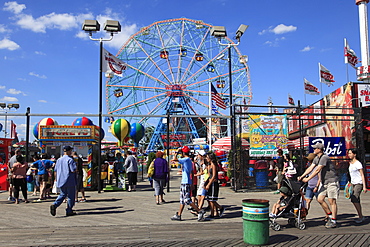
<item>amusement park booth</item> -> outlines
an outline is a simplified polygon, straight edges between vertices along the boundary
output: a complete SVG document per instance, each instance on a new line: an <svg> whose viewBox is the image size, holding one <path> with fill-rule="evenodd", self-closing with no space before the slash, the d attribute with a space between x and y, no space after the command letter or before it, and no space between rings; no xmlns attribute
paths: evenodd
<svg viewBox="0 0 370 247"><path fill-rule="evenodd" d="M84 187L87 189L96 189L98 184L97 177L97 170L98 140L100 136L99 128L94 125L83 125L79 126L69 125L41 125L39 128L39 138L41 150L42 153L47 153L56 157L63 156L63 147L67 145L72 146L77 153L77 154L82 155L84 162Z"/></svg>
<svg viewBox="0 0 370 247"><path fill-rule="evenodd" d="M9 184L7 180L6 181L8 174L8 169L7 164L11 154L11 147L13 139L5 138L0 138L0 191L4 190L8 190Z"/></svg>

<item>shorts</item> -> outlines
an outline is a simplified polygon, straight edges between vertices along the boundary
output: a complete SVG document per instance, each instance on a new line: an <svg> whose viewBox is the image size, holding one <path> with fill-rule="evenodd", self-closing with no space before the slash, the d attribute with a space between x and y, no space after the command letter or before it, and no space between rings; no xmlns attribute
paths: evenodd
<svg viewBox="0 0 370 247"><path fill-rule="evenodd" d="M44 173L46 174L41 174L37 175L39 176L39 183L45 182L49 182L48 181L49 178L48 173Z"/></svg>
<svg viewBox="0 0 370 247"><path fill-rule="evenodd" d="M197 196L206 196L207 191L204 189L204 180L199 186L197 192Z"/></svg>
<svg viewBox="0 0 370 247"><path fill-rule="evenodd" d="M181 184L180 187L180 204L184 205L188 205L192 203L190 195L191 187L191 185L189 184Z"/></svg>
<svg viewBox="0 0 370 247"><path fill-rule="evenodd" d="M314 188L313 186L313 188L309 187L306 188L305 197L307 199L313 199L314 195L317 199L319 193L317 192L319 191L313 192Z"/></svg>
<svg viewBox="0 0 370 247"><path fill-rule="evenodd" d="M217 181L216 181L212 183L208 191L207 192L207 200L210 201L218 201L219 189L219 185Z"/></svg>
<svg viewBox="0 0 370 247"><path fill-rule="evenodd" d="M350 198L352 203L360 203L360 196L363 186L363 184L353 184L353 192Z"/></svg>
<svg viewBox="0 0 370 247"><path fill-rule="evenodd" d="M340 182L333 182L331 183L327 183L329 184L322 185L319 191L319 196L324 196L329 198L330 199L338 199L339 193L339 188L340 190L339 183Z"/></svg>
<svg viewBox="0 0 370 247"><path fill-rule="evenodd" d="M282 171L278 171L277 176L278 177L276 182L279 184L281 184L283 180L284 176L282 173Z"/></svg>

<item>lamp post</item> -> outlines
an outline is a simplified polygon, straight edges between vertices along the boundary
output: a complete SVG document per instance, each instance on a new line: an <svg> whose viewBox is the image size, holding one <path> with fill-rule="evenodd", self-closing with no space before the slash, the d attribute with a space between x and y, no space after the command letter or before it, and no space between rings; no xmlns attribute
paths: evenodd
<svg viewBox="0 0 370 247"><path fill-rule="evenodd" d="M20 105L18 104L13 104L15 103L5 105L7 104L5 103L0 103L0 107L3 109L8 108L10 110L12 108L17 109L15 110L19 109ZM5 124L4 129L4 138L7 138L7 116L8 110L5 110L5 121L4 126Z"/></svg>
<svg viewBox="0 0 370 247"><path fill-rule="evenodd" d="M222 26L213 26L211 29L211 35L217 38L220 45L227 46L228 50L228 58L229 80L229 90L230 120L230 131L231 139L230 137L231 145L231 154L233 155L228 156L231 158L230 162L234 169L234 190L237 191L236 182L236 175L235 154L235 147L234 143L235 129L235 120L233 108L233 104L232 83L232 70L231 51L231 47L239 45L241 36L242 36L248 27L248 25L241 24L238 29L235 37L238 43L222 43L220 39L227 37L226 27Z"/></svg>
<svg viewBox="0 0 370 247"><path fill-rule="evenodd" d="M121 31L121 24L117 21L111 20L107 20L104 25L104 30L110 33L110 39L98 38L99 39L92 38L92 33L95 32L100 31L100 25L98 21L94 20L85 20L82 26L82 30L88 32L90 40L96 41L100 41L100 50L99 81L99 127L98 150L98 174L97 172L98 180L98 193L102 192L101 191L101 181L100 177L101 167L101 138L100 138L102 127L102 100L103 82L102 75L103 69L102 67L103 63L102 59L103 51L103 41L112 41L114 33L117 33Z"/></svg>

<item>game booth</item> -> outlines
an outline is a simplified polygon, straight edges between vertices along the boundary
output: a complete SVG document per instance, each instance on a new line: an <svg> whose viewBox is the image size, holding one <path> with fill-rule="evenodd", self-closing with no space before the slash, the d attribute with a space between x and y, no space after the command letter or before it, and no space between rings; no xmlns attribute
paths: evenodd
<svg viewBox="0 0 370 247"><path fill-rule="evenodd" d="M8 173L8 169L7 164L11 154L11 147L13 139L7 138L0 138L0 191L3 191L8 190L9 184L7 180Z"/></svg>
<svg viewBox="0 0 370 247"><path fill-rule="evenodd" d="M104 130L99 131L99 127L94 125L91 120L85 117L78 118L73 121L72 125L59 125L53 118L45 118L35 125L33 132L34 136L39 140L39 144L41 149L41 153L46 153L56 158L63 156L63 147L67 145L72 146L77 153L84 161L83 167L84 175L84 188L93 190L97 188L98 181L97 180L97 165L98 145L99 137L104 139Z"/></svg>

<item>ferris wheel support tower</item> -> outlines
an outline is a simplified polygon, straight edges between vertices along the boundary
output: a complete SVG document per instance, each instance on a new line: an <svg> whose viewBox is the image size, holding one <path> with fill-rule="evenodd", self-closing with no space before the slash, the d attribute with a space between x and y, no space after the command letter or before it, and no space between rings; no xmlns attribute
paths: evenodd
<svg viewBox="0 0 370 247"><path fill-rule="evenodd" d="M361 54L362 66L358 67L357 74L357 79L360 81L366 82L370 82L370 77L369 56L369 50L368 29L368 20L367 5L369 2L369 0L356 0L356 5L358 5L359 13L360 35L361 50Z"/></svg>

